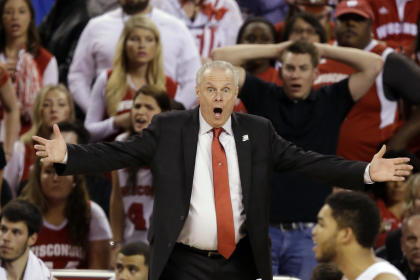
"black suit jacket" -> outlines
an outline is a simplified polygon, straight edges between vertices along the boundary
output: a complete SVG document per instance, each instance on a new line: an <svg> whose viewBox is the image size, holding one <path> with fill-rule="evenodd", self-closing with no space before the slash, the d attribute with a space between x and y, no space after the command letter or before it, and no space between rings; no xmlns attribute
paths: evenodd
<svg viewBox="0 0 420 280"><path fill-rule="evenodd" d="M55 165L59 174L70 174L105 171L131 166L148 165L152 169L155 199L153 216L149 232L151 250L149 279L155 280L159 279L189 212L199 128L199 109L187 111L163 113L155 117L149 127L139 136L135 136L128 142L101 143L81 146L68 144L68 161L66 165ZM363 189L363 174L367 163L349 161L333 156L326 156L300 149L277 135L268 119L251 115L232 113L232 127L236 144L246 220L245 230L248 235L258 272L264 280L272 279L270 245L268 230L270 181L272 170L292 170L333 185L347 186L354 189Z"/></svg>

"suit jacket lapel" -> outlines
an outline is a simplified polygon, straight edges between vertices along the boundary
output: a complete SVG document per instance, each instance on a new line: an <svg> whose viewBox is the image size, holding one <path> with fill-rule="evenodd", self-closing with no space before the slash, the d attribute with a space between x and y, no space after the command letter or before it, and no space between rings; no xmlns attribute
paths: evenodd
<svg viewBox="0 0 420 280"><path fill-rule="evenodd" d="M249 200L250 189L251 183L251 174L252 170L251 165L251 140L253 140L249 138L249 132L245 129L244 125L240 123L240 118L241 117L234 113L232 115L232 128L234 135L235 140L238 159L240 176L244 203L244 207Z"/></svg>
<svg viewBox="0 0 420 280"><path fill-rule="evenodd" d="M191 117L185 124L182 129L182 136L184 157L185 171L186 186L189 192L189 197L191 194L193 180L193 177L195 166L196 153L198 140L199 126L199 111L198 107L191 111Z"/></svg>

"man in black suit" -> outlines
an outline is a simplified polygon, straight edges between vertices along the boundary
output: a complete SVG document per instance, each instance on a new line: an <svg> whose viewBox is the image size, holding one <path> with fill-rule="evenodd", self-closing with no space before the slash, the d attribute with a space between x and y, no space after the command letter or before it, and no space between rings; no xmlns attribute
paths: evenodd
<svg viewBox="0 0 420 280"><path fill-rule="evenodd" d="M262 117L232 113L234 103L238 93L238 73L231 64L221 61L214 61L205 65L198 71L196 91L201 107L188 111L163 113L154 118L148 129L128 142L103 143L87 145L66 145L57 126L54 126L55 140L49 140L34 136L34 140L40 143L35 148L42 161L55 162L59 174L71 174L112 170L130 166L149 165L155 178L153 183L155 198L154 211L149 234L150 250L150 279L255 279L259 277L265 280L272 279L270 252L270 243L268 235L269 193L269 183L272 170L294 170L299 173L329 183L363 190L364 181L404 180L411 169L407 159L382 159L385 147L375 156L370 164L345 160L334 156L326 156L301 149L277 135L270 122ZM229 207L224 207L231 212L222 216L216 214L220 198L214 199L213 193L223 176L213 174L224 168L228 177ZM225 161L213 161L214 154L221 155L216 145L222 145L222 152L225 156ZM233 220L232 231L226 229L220 230L219 223L227 223L226 220ZM234 239L234 245L226 249L226 235ZM213 130L216 135L221 131L220 137L213 137Z"/></svg>

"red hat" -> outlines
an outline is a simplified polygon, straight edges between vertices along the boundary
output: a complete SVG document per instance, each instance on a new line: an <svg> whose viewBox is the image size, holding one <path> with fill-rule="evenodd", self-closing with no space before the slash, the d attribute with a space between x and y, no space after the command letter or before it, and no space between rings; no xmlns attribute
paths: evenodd
<svg viewBox="0 0 420 280"><path fill-rule="evenodd" d="M356 14L368 19L374 19L374 14L372 10L370 5L364 0L343 0L338 4L336 8L334 17L337 18L342 15L351 13Z"/></svg>

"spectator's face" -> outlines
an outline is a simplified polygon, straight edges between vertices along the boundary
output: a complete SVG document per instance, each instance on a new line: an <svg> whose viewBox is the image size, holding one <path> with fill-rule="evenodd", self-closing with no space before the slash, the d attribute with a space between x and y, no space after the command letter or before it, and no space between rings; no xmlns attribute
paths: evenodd
<svg viewBox="0 0 420 280"><path fill-rule="evenodd" d="M275 39L268 25L264 23L260 22L254 22L247 25L243 32L241 37L239 41L240 44L270 44L275 42ZM270 59L258 59L254 60L247 61L246 65L244 65L245 69L253 73L260 70L260 66L264 69L269 67Z"/></svg>
<svg viewBox="0 0 420 280"><path fill-rule="evenodd" d="M28 230L26 225L23 221L19 222L11 222L3 217L0 223L0 259L7 261L15 261L26 253L27 253L29 246L32 246L35 242L38 234L33 234L29 238L28 234Z"/></svg>
<svg viewBox="0 0 420 280"><path fill-rule="evenodd" d="M41 170L40 179L42 192L46 198L49 203L59 204L57 203L65 203L69 196L75 186L73 176L58 176L52 164L48 163L41 163Z"/></svg>
<svg viewBox="0 0 420 280"><path fill-rule="evenodd" d="M315 254L315 257L318 262L332 262L336 257L337 252L336 250L337 244L338 226L332 215L332 211L329 205L324 205L318 214L318 221L312 232L315 245L313 249Z"/></svg>
<svg viewBox="0 0 420 280"><path fill-rule="evenodd" d="M351 47L362 49L365 48L371 39L371 25L369 20L359 15L355 14L345 14L340 16L337 20L335 28L335 32L337 41L340 46Z"/></svg>
<svg viewBox="0 0 420 280"><path fill-rule="evenodd" d="M267 26L267 24L260 22L255 22L248 24L246 28L244 30L240 39L240 44L270 44L275 42L275 37L274 39L272 33L270 30L269 26Z"/></svg>
<svg viewBox="0 0 420 280"><path fill-rule="evenodd" d="M134 28L130 33L127 38L125 46L125 50L126 56L128 60L128 67L135 68L146 64L150 62L155 56L157 43L156 38L153 32L147 29L141 28Z"/></svg>
<svg viewBox="0 0 420 280"><path fill-rule="evenodd" d="M231 115L238 92L238 88L235 82L233 73L228 69L212 68L214 69L208 69L202 74L200 85L196 85L196 91L200 105L201 113L206 122L213 127L222 127Z"/></svg>
<svg viewBox="0 0 420 280"><path fill-rule="evenodd" d="M296 41L300 40L305 41L312 43L318 43L320 42L320 38L315 29L312 25L300 18L298 18L294 23L291 31L289 36L289 40Z"/></svg>
<svg viewBox="0 0 420 280"><path fill-rule="evenodd" d="M143 255L138 255L126 256L120 253L117 256L115 270L116 276L116 280L147 280L148 276L148 267L145 263L145 259Z"/></svg>
<svg viewBox="0 0 420 280"><path fill-rule="evenodd" d="M420 272L420 216L414 216L408 221L407 225L403 226L401 241L401 248L409 264L411 270L414 271Z"/></svg>
<svg viewBox="0 0 420 280"><path fill-rule="evenodd" d="M30 24L31 16L30 10L27 4L24 0L8 0L5 5L2 17L4 27L6 35L6 39L22 38L22 37L26 38L29 25Z"/></svg>
<svg viewBox="0 0 420 280"><path fill-rule="evenodd" d="M290 52L286 52L283 56L283 63L281 71L281 75L284 83L284 90L288 97L294 100L307 98L311 90L313 82L316 77L316 70L313 66L311 60L311 56L308 54L295 54Z"/></svg>
<svg viewBox="0 0 420 280"><path fill-rule="evenodd" d="M149 0L119 0L120 2L120 4L123 10L126 14L132 15L140 12L147 8L149 3Z"/></svg>
<svg viewBox="0 0 420 280"><path fill-rule="evenodd" d="M402 202L404 201L407 194L407 190L406 183L404 182L387 182L386 185L386 194L387 202L391 204Z"/></svg>
<svg viewBox="0 0 420 280"><path fill-rule="evenodd" d="M139 94L134 101L133 106L131 111L131 115L133 128L136 133L140 133L144 128L148 127L154 115L161 113L161 109L156 101L154 97L143 94Z"/></svg>
<svg viewBox="0 0 420 280"><path fill-rule="evenodd" d="M66 120L70 117L70 113L71 111L67 96L64 92L54 89L46 93L42 104L41 105L41 114L43 122L46 126L52 127L56 123Z"/></svg>

